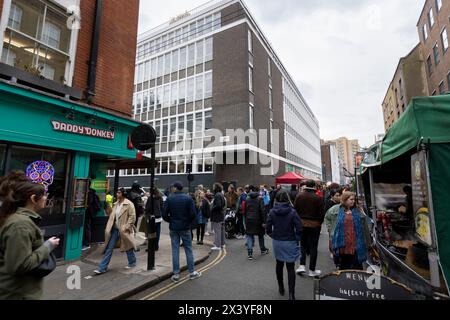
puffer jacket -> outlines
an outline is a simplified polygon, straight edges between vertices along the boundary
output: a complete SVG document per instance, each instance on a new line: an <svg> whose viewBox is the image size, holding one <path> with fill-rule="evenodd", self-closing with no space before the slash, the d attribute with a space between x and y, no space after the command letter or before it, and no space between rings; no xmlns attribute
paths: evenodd
<svg viewBox="0 0 450 320"><path fill-rule="evenodd" d="M274 207L270 212L267 220L266 229L267 234L274 240L283 241L300 241L301 237L301 232L302 228L301 221L295 209L288 203L276 203Z"/></svg>
<svg viewBox="0 0 450 320"><path fill-rule="evenodd" d="M251 235L260 235L265 233L265 229L264 229L263 225L266 221L266 212L264 207L264 203L257 192L251 192L248 196L246 200L245 210L244 214L244 218L246 230L246 234Z"/></svg>

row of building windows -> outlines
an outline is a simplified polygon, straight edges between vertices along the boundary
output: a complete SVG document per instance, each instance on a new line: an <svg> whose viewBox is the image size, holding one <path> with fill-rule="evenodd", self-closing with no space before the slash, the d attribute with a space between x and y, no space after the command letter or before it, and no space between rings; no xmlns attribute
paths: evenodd
<svg viewBox="0 0 450 320"><path fill-rule="evenodd" d="M212 15L209 15L198 20L182 26L175 30L162 35L155 39L147 42L138 46L137 51L137 60L141 60L161 52L168 50L173 47L180 45L203 35L208 34L213 31L221 28L221 13L219 12Z"/></svg>
<svg viewBox="0 0 450 320"><path fill-rule="evenodd" d="M186 139L190 139L193 137L198 138L202 138L207 135L208 130L212 129L212 112L211 110L205 111L187 114L176 117L172 117L160 120L150 121L147 123L154 127L157 134L157 143L162 142L168 142L182 141Z"/></svg>
<svg viewBox="0 0 450 320"><path fill-rule="evenodd" d="M295 155L288 152L286 154L286 158L289 160L299 164L302 164L309 167L314 170L316 170L319 172L323 171L321 170L323 169ZM306 176L316 176L317 174L318 173L302 168L300 169L303 170L301 173Z"/></svg>
<svg viewBox="0 0 450 320"><path fill-rule="evenodd" d="M174 159L166 157L161 158L157 158L157 165L155 169L155 174L160 175L181 174L185 174L189 171L192 173L213 173L214 158L210 157L204 157L201 155L195 155L191 157L177 157ZM124 170L120 170L119 173L120 176L136 176L149 175L151 174L150 169L128 169ZM114 170L108 170L108 177L114 177L115 173Z"/></svg>
<svg viewBox="0 0 450 320"><path fill-rule="evenodd" d="M320 155L320 151L316 149L313 145L300 135L299 132L294 129L287 123L285 123L285 131L290 134L291 134L292 137L306 145L311 151L319 155Z"/></svg>
<svg viewBox="0 0 450 320"><path fill-rule="evenodd" d="M318 138L315 134L317 130L316 130L313 128L311 126L303 117L298 110L294 106L289 99L285 96L284 95L284 99L285 109L287 106L287 109L297 117L297 120L300 120L302 124L306 126L316 138Z"/></svg>
<svg viewBox="0 0 450 320"><path fill-rule="evenodd" d="M433 27L435 23L433 7L431 7L427 14L428 22L428 26L426 22L422 27L422 31L424 40L425 42L428 38L428 27L430 31ZM442 6L442 0L435 0L436 10L438 16Z"/></svg>
<svg viewBox="0 0 450 320"><path fill-rule="evenodd" d="M135 78L135 85L139 85L150 80L157 80L152 82L153 86L158 83L159 78L161 83L164 77L164 83L171 82L170 75L177 78L182 78L193 75L196 70L205 68L200 68L203 64L212 60L213 58L213 38L210 37L196 42L187 46L177 49L160 56L136 65ZM211 68L212 66L207 67Z"/></svg>
<svg viewBox="0 0 450 320"><path fill-rule="evenodd" d="M213 82L212 71L201 74L150 89L143 92L135 93L133 101L133 108L134 114L144 113L171 107L176 107L177 105L184 106L185 103L192 103L195 101L200 101L212 98Z"/></svg>

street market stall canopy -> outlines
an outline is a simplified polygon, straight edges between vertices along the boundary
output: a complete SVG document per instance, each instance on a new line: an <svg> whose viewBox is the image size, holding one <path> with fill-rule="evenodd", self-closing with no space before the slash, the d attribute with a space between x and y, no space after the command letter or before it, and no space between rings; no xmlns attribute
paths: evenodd
<svg viewBox="0 0 450 320"><path fill-rule="evenodd" d="M406 111L387 133L382 142L371 147L365 157L361 165L361 173L372 167L382 170L393 165L409 165L404 161L410 161L410 157L423 142L428 147L428 162L434 211L439 256L447 284L450 284L450 202L448 198L448 184L450 177L450 95L437 96L413 98Z"/></svg>
<svg viewBox="0 0 450 320"><path fill-rule="evenodd" d="M293 172L289 172L284 175L276 178L276 184L300 184L301 181L305 179L301 174L297 174Z"/></svg>

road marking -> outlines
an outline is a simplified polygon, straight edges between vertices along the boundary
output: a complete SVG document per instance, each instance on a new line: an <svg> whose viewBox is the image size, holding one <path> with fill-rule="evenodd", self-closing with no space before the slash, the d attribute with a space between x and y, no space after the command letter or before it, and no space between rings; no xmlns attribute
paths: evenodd
<svg viewBox="0 0 450 320"><path fill-rule="evenodd" d="M153 300L166 293L172 290L189 281L189 275L186 276L180 279L180 281L175 283L171 283L164 287L159 289L144 297L139 300ZM198 270L197 271L203 273L211 269L223 261L227 254L226 249L222 249L219 253L217 257L211 262Z"/></svg>

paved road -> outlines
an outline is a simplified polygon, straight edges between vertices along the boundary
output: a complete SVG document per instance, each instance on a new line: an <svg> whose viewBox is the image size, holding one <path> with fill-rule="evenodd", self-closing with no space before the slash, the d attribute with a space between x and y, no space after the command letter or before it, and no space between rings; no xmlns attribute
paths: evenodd
<svg viewBox="0 0 450 320"><path fill-rule="evenodd" d="M164 282L129 299L135 300L145 298L165 300L181 300L185 299L194 300L284 300L288 298L287 294L283 297L279 296L275 272L275 260L272 254L261 256L257 243L254 252L254 261L248 261L245 245L245 240L235 240L226 241L226 250L220 253L214 252L207 261L196 267L196 269L206 268L201 278L193 281L185 281L174 286L169 280ZM318 269L325 273L332 271L334 266L329 256L328 249L328 234L323 230L321 237L319 247ZM296 299L301 300L313 300L314 279L307 277L296 276ZM272 248L271 239L266 236L266 246L270 249ZM287 290L287 274L285 270L285 286ZM211 236L206 239L212 241Z"/></svg>

